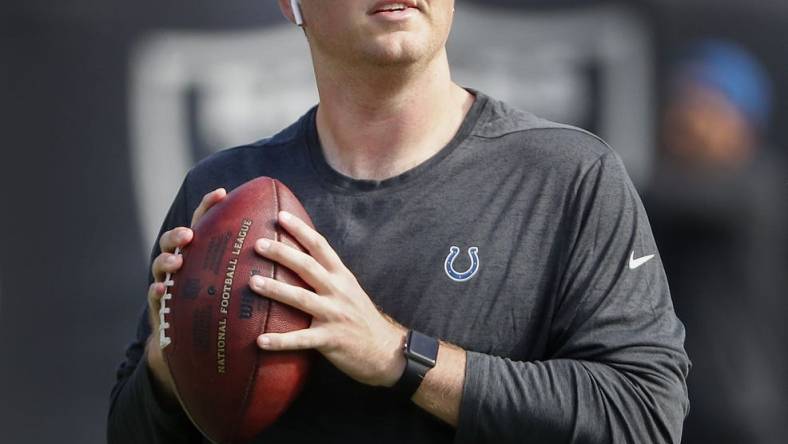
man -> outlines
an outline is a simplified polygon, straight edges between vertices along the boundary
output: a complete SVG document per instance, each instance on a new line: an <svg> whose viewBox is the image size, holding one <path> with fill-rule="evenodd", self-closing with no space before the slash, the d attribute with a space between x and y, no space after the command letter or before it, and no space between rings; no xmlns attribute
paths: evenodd
<svg viewBox="0 0 788 444"><path fill-rule="evenodd" d="M787 254L785 185L788 181L784 161L767 142L773 88L766 70L752 53L737 43L719 39L706 39L691 44L673 67L662 129L663 141L662 158L647 195L646 204L651 212L655 234L659 234L663 259L668 266L676 308L691 333L685 345L693 357L695 378L690 377L690 394L693 400L693 413L685 423L685 443L736 443L763 444L784 442L788 431L788 394L785 320Z"/></svg>
<svg viewBox="0 0 788 444"><path fill-rule="evenodd" d="M258 442L522 442L678 442L687 407L685 380L689 364L683 349L684 330L673 311L665 277L643 208L617 156L597 138L582 131L537 119L451 81L445 46L452 20L454 1L302 0L300 6L279 0L282 11L292 20L302 19L314 63L321 104L274 138L217 154L200 163L187 175L163 226L160 247L155 249L148 311L158 309L165 274L179 269L182 260L172 252L190 241L189 219L196 220L231 189L259 175L278 177L295 192L311 216L318 231L283 213L278 222L309 250L305 255L276 242L257 241L257 252L296 271L316 291L307 293L269 280L250 280L250 286L260 294L303 309L315 317L310 329L286 334L261 336L257 344L264 350L316 349L321 356L302 395L275 425L260 435ZM157 320L143 317L114 390L109 422L110 442L198 442L202 439L178 406L156 339ZM406 336L412 329L424 344L437 346L434 365L419 365L402 351Z"/></svg>

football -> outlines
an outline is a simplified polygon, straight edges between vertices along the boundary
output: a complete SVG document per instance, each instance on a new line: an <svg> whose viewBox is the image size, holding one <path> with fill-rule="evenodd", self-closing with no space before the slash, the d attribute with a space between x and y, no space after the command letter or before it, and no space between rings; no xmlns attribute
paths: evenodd
<svg viewBox="0 0 788 444"><path fill-rule="evenodd" d="M265 332L279 333L308 328L312 318L301 311L258 295L249 288L248 281L252 275L261 275L306 288L306 284L293 272L258 255L254 250L255 240L268 237L302 250L304 249L276 223L278 211L284 210L299 217L311 225L311 221L299 201L287 187L275 179L261 177L241 185L208 211L195 227L193 241L182 251L183 267L165 283L170 291L162 299L160 342L168 366L173 377L180 403L198 429L212 441L220 444L248 442L275 421L296 398L307 376L310 364L310 352L268 352L257 348L256 337Z"/></svg>

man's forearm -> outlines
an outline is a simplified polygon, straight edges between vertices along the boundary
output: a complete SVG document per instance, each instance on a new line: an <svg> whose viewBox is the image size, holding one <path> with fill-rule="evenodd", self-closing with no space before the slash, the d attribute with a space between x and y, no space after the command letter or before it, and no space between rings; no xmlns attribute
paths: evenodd
<svg viewBox="0 0 788 444"><path fill-rule="evenodd" d="M177 399L177 395L174 391L174 385L162 353L157 341L148 339L143 359L151 373L151 381L154 389L163 408L170 409L179 409L181 408ZM152 334L151 338L155 337Z"/></svg>
<svg viewBox="0 0 788 444"><path fill-rule="evenodd" d="M420 387L412 399L419 406L433 415L455 427L458 423L465 373L466 355L465 351L453 345L442 342L440 346L436 366L428 372Z"/></svg>
<svg viewBox="0 0 788 444"><path fill-rule="evenodd" d="M155 387L158 383L146 363L143 351L133 360L127 363L128 372L121 376L114 390L108 421L107 439L110 444L141 443L192 443L201 442L201 435L192 425L176 401L174 406L168 403ZM138 343L139 348L143 345Z"/></svg>
<svg viewBox="0 0 788 444"><path fill-rule="evenodd" d="M675 442L679 439L682 419L686 412L686 393L677 370L665 372L666 380L650 381L633 368L633 373L628 375L605 364L566 359L530 363L510 361L488 355L474 354L476 361L470 362L471 356L456 345L441 343L436 367L429 371L412 401L424 410L456 428L463 437L460 442L517 442L518 437L528 434L554 440L588 440L594 442L625 442L634 435L644 442ZM466 383L472 385L469 402L475 406L465 414L464 425L460 425L460 412ZM466 380L466 369L469 364L476 369L476 381ZM630 416L624 418L608 411L611 406L616 410L630 412ZM656 358L653 364L670 366L670 361L663 363ZM533 391L524 392L522 387L532 387ZM680 366L678 359L673 365Z"/></svg>

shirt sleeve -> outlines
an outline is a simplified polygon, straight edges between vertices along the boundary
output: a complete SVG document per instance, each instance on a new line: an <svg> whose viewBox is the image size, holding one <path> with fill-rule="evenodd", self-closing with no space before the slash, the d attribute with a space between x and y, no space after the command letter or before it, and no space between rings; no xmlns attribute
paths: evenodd
<svg viewBox="0 0 788 444"><path fill-rule="evenodd" d="M664 270L643 206L618 156L611 151L599 158L582 177L571 206L565 254L556 293L557 302L551 325L547 357L540 362L521 362L473 352L467 352L466 376L456 443L504 443L525 442L576 443L680 443L683 421L689 409L686 383L689 361L683 347L685 332L674 311Z"/></svg>
<svg viewBox="0 0 788 444"><path fill-rule="evenodd" d="M147 300L145 307L139 319L136 337L127 348L125 358L116 372L116 384L112 390L108 422L108 440L109 444L138 443L203 443L201 436L180 407L173 408L161 402L144 356L145 345L151 333L151 327L148 320ZM188 226L189 222L185 192L186 182L185 180L172 205L159 233L159 237L166 231L179 226ZM161 253L157 241L151 253L151 261ZM153 283L153 276L149 275L149 283Z"/></svg>

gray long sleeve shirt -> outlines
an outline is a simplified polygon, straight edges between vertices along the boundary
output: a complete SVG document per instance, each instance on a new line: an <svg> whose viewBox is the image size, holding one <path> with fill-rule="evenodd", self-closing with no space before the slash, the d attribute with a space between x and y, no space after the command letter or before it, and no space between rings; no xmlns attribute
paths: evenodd
<svg viewBox="0 0 788 444"><path fill-rule="evenodd" d="M689 362L683 348L684 329L674 312L663 268L642 204L617 155L599 139L583 131L545 121L476 92L477 99L456 137L438 154L412 170L385 181L354 180L338 173L325 162L316 132L314 109L276 137L218 153L201 162L187 175L161 230L187 225L203 194L221 186L230 190L258 176L279 178L298 196L314 222L380 309L406 326L460 346L468 352L459 424L456 430L385 389L359 385L319 357L303 394L277 423L259 436L258 443L356 442L399 443L515 443L678 443L688 406L686 380ZM166 409L157 400L142 354L150 328L143 312L136 335L119 370L109 417L110 443L203 442L182 411Z"/></svg>

